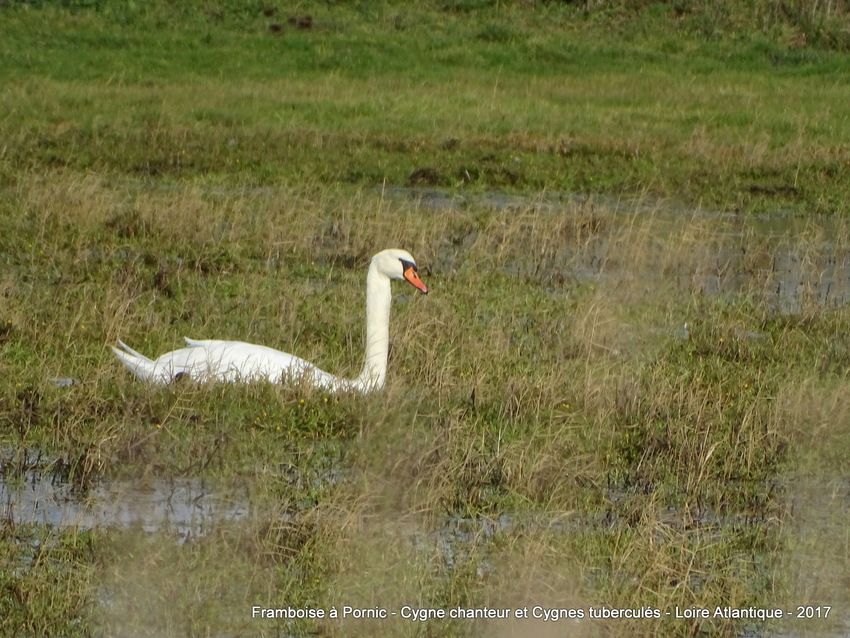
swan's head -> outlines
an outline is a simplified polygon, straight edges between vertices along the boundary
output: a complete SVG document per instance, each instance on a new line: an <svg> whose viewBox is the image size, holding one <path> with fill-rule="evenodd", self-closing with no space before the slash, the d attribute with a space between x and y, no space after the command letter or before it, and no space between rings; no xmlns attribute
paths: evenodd
<svg viewBox="0 0 850 638"><path fill-rule="evenodd" d="M428 294L428 289L419 277L416 264L414 259L409 252L399 249L388 249L378 253L373 257L371 267L376 269L386 276L392 279L402 279L409 282L424 294Z"/></svg>

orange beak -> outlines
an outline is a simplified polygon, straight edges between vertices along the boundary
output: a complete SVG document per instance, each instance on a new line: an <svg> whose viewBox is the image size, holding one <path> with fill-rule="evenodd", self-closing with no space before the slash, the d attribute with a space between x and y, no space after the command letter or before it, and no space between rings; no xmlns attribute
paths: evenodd
<svg viewBox="0 0 850 638"><path fill-rule="evenodd" d="M428 289L421 280L414 265L408 265L403 272L404 279L406 280L414 286L424 294L428 294Z"/></svg>

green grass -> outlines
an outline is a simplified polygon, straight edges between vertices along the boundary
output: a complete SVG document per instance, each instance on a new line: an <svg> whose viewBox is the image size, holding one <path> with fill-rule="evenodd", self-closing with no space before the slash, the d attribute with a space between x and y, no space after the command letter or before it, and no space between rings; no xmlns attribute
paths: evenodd
<svg viewBox="0 0 850 638"><path fill-rule="evenodd" d="M730 7L633 2L549 3L303 3L267 18L256 3L41 3L0 7L0 140L0 454L5 482L24 486L40 453L38 471L70 483L82 498L111 481L203 480L217 493L246 495L250 514L243 520L222 521L180 544L174 529L54 527L7 518L0 539L0 606L4 633L23 635L353 635L484 635L554 631L542 621L256 621L250 607L567 607L659 608L833 605L830 619L769 624L765 630L815 635L846 630L846 543L836 500L845 492L847 343L850 315L843 303L821 303L821 279L834 277L831 299L841 297L846 257L847 33L838 5L762 4ZM178 347L183 336L248 340L293 352L339 374L354 376L361 363L364 272L371 254L390 245L411 250L432 293L427 298L396 284L388 387L377 395L329 397L305 388L179 385L152 390L132 380L106 347L120 338L151 356ZM663 618L554 625L589 635L735 635L764 628L761 623L721 619L693 622ZM310 31L290 26L287 14L314 17ZM53 386L56 377L81 381L65 389Z"/></svg>
<svg viewBox="0 0 850 638"><path fill-rule="evenodd" d="M50 4L33 10L10 6L4 12L4 83L2 134L7 179L21 169L49 167L167 179L266 184L278 183L377 185L405 183L417 169L432 168L429 181L440 186L659 195L734 210L838 212L846 196L839 179L849 134L842 108L847 94L846 36L836 15L814 29L826 40L807 47L796 41L814 27L768 11L717 16L704 6L675 21L667 4L637 12L611 6L587 16L570 5L507 5L500 8L386 4L306 5L292 13L313 13L316 27L308 31L291 28L282 11L267 19L255 6L147 4L143 7L60 8ZM730 24L718 33L703 33L701 18ZM272 20L284 23L283 36L270 35L267 26Z"/></svg>

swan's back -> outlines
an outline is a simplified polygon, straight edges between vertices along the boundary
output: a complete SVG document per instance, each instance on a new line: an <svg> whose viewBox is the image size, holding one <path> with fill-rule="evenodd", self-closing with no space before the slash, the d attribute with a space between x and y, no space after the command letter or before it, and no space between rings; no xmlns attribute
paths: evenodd
<svg viewBox="0 0 850 638"><path fill-rule="evenodd" d="M136 377L145 382L160 385L169 383L185 375L196 381L242 382L261 381L296 383L303 381L313 386L328 390L340 390L341 380L321 370L299 357L264 346L235 341L207 340L194 340L186 337L187 347L164 354L154 361L119 342L123 350L112 348L120 360Z"/></svg>
<svg viewBox="0 0 850 638"><path fill-rule="evenodd" d="M299 376L312 367L309 363L293 355L264 346L235 341L205 340L193 340L186 337L187 347L162 356L156 361L188 374L193 379L198 381L243 382L267 380L275 383Z"/></svg>

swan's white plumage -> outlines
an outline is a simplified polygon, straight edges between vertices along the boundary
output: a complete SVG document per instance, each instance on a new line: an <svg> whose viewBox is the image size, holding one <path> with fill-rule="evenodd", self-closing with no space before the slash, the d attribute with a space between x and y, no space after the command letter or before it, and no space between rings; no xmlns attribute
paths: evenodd
<svg viewBox="0 0 850 638"><path fill-rule="evenodd" d="M377 254L372 258L367 277L366 350L363 370L356 379L343 379L326 372L299 357L264 346L237 341L205 340L186 339L188 346L162 355L154 361L119 341L120 348L112 348L119 360L140 380L157 385L167 384L185 375L196 381L242 382L267 381L278 383L304 383L322 390L333 392L354 390L364 392L381 388L385 383L389 342L389 321L391 298L390 279L405 279L424 293L429 292L418 276L414 260L408 252L397 249L388 249Z"/></svg>

